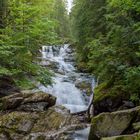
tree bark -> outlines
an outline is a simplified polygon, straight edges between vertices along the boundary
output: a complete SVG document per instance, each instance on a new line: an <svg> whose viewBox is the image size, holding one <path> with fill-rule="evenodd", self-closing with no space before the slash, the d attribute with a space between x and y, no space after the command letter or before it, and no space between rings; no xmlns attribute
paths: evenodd
<svg viewBox="0 0 140 140"><path fill-rule="evenodd" d="M7 0L0 0L0 29L3 29L5 26L5 19L7 11Z"/></svg>

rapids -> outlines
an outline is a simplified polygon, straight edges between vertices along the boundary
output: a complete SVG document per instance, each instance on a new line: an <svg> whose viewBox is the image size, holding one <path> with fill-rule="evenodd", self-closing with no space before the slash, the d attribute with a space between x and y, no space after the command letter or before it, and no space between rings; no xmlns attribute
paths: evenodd
<svg viewBox="0 0 140 140"><path fill-rule="evenodd" d="M75 113L81 111L87 110L88 107L90 102L91 102L91 97L87 96L85 92L84 91L79 89L75 86L77 82L87 81L88 82L91 84L91 88L93 89L95 85L94 79L93 77L88 75L88 74L78 72L78 71L75 66L74 54L73 50L69 47L69 44L64 44L66 45L56 46L42 46L42 52L41 50L42 56L42 65L44 65L49 68L50 66L54 65L56 66L51 69L54 72L53 83L51 86L46 87L42 85L39 86L39 89L44 92L49 93L57 97L57 99L56 104L59 105L65 106L66 108L70 110L71 113ZM86 140L88 135L89 129L90 128L87 128L83 130L76 131L74 135L74 140Z"/></svg>

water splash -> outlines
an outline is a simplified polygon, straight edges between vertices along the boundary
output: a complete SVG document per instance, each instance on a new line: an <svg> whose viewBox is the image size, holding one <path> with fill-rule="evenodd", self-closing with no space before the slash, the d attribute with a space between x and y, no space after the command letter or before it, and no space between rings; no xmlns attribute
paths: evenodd
<svg viewBox="0 0 140 140"><path fill-rule="evenodd" d="M38 88L41 90L47 93L49 93L57 97L57 103L58 105L62 105L69 109L71 112L72 113L82 111L87 109L88 105L86 102L84 97L82 91L75 87L75 85L74 81L71 77L75 76L74 78L76 79L81 78L80 73L77 73L75 68L70 61L68 62L65 61L65 59L70 59L71 57L71 52L72 52L68 44L64 44L66 45L58 46L43 46L42 49L42 56L43 60L54 62L58 64L58 67L56 72L55 73L55 77L53 77L54 84L51 86L45 87L42 85Z"/></svg>

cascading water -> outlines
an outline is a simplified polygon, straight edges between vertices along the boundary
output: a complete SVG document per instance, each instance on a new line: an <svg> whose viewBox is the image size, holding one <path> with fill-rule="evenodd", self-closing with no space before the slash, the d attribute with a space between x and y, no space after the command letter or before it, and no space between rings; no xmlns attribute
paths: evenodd
<svg viewBox="0 0 140 140"><path fill-rule="evenodd" d="M85 79L91 82L91 87L94 87L94 82L93 78L87 76L87 74L79 73L77 71L75 67L74 68L73 54L68 44L64 44L66 45L58 46L43 46L42 49L42 62L44 65L49 63L53 63L57 66L56 67L55 69L51 69L54 71L55 75L53 78L54 83L52 84L54 85L46 87L42 85L39 86L39 89L47 93L49 93L57 97L57 105L62 105L69 109L71 113L73 113L86 110L87 109L89 104L91 101L90 97L89 97L85 94L79 89L75 86L76 81L79 81ZM86 140L87 134L89 130L88 128L83 130L82 130L75 133L77 136L78 137L73 140ZM81 133L85 132L85 136Z"/></svg>
<svg viewBox="0 0 140 140"><path fill-rule="evenodd" d="M76 88L73 80L69 77L75 75L75 79L79 78L80 76L80 74L75 72L76 70L72 64L70 63L72 62L65 62L65 59L69 57L69 52L71 52L69 45L65 45L56 50L53 50L53 46L43 46L42 49L42 58L58 64L58 69L56 74L55 72L55 77L53 77L54 83L52 86L48 86L47 88L43 86L38 87L43 91L52 94L57 97L57 103L58 105L62 105L69 109L71 112L72 113L85 110L87 109L87 104L81 91L77 88ZM64 80L67 79L68 79L68 81ZM56 52L57 50L57 54Z"/></svg>

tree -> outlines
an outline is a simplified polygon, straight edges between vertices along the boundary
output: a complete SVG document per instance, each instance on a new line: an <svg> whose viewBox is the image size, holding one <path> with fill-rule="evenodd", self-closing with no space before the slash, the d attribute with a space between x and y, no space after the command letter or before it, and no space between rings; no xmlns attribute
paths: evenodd
<svg viewBox="0 0 140 140"><path fill-rule="evenodd" d="M31 78L33 82L34 80L42 82L44 84L50 84L51 79L48 70L44 69L41 66L37 65L37 59L38 51L43 44L50 44L48 45L54 44L59 41L60 43L61 39L60 34L57 32L56 27L60 30L61 26L56 24L56 15L54 7L56 0L44 0L40 1L36 0L9 0L6 2L5 0L1 0L2 7L0 13L0 28L1 26L0 33L0 61L1 59L0 66L0 78L8 76L19 86L26 85L30 86ZM65 10L64 2L58 7L61 9ZM66 17L66 14L64 10L61 14L62 17Z"/></svg>
<svg viewBox="0 0 140 140"><path fill-rule="evenodd" d="M74 5L71 16L72 26L72 30L73 38L76 38L77 46L77 50L79 63L84 63L85 67L91 72L100 77L100 83L107 83L108 86L103 88L108 88L110 94L112 92L114 93L123 91L123 93L128 93L133 100L139 100L140 96L139 92L140 86L138 83L140 78L139 75L140 59L139 55L140 47L139 48L140 42L139 43L140 37L140 4L138 0L95 0L93 1L89 0L85 1L75 0Z"/></svg>

